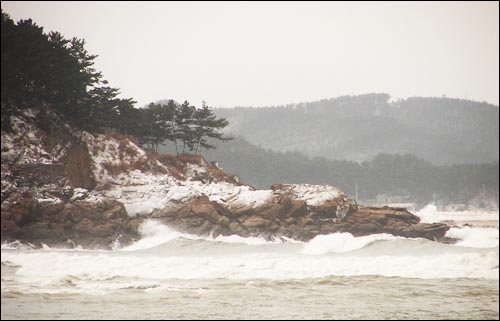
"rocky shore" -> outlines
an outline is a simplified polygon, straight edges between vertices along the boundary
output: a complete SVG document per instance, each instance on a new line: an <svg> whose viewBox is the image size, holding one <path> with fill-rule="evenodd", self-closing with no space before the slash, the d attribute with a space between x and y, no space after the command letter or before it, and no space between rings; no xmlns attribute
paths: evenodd
<svg viewBox="0 0 500 321"><path fill-rule="evenodd" d="M245 206L232 209L210 200L206 197L200 197L179 208L168 208L155 212L153 217L180 231L197 235L211 235L215 237L219 235L238 235L243 237L258 236L271 240L277 237L286 237L303 241L307 241L318 235L339 232L348 232L356 236L361 236L370 234L387 233L398 236L426 238L432 240L445 240L444 236L449 227L445 224L436 223L432 224L419 223L419 218L403 209L385 207L381 208L358 206L350 207L344 218L336 217L340 205L334 200L310 207L306 201L301 201L287 195L272 198L266 203L257 207Z"/></svg>
<svg viewBox="0 0 500 321"><path fill-rule="evenodd" d="M240 182L237 176L229 174L198 156L185 155L178 158L170 155L156 155L143 150L132 139L107 130L97 134L73 131L66 125L55 125L43 130L38 126L35 113L12 118L13 128L11 132L2 131L2 177L1 232L2 241L21 240L39 246L43 244L69 247L80 246L88 248L109 248L128 244L140 237L139 227L144 219L156 219L177 230L197 235L238 235L244 237L257 236L269 239L284 237L307 241L318 235L339 232L348 232L356 236L384 233L407 237L419 237L432 240L451 241L444 236L450 226L443 224L423 224L418 217L403 209L385 207L379 208L361 206L335 187L315 185L275 184L269 190L257 190Z"/></svg>

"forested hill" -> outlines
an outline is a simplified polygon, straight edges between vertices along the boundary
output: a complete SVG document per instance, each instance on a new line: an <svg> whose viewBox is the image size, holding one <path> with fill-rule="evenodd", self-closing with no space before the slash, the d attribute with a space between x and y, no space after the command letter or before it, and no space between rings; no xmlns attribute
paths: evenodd
<svg viewBox="0 0 500 321"><path fill-rule="evenodd" d="M320 156L337 160L341 159L361 161L368 160L380 153L403 154L412 154L436 164L477 163L499 161L499 107L491 104L459 99L415 97L391 102L389 94L367 94L358 96L345 96L312 102L281 106L253 108L223 108L214 110L218 116L227 118L230 124L227 130L231 134L243 137L253 144L279 151L299 151L310 156Z"/></svg>

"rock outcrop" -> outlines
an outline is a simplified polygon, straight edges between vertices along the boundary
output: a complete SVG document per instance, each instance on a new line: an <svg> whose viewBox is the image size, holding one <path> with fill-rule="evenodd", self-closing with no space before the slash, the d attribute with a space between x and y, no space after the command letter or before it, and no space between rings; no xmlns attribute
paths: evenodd
<svg viewBox="0 0 500 321"><path fill-rule="evenodd" d="M274 196L266 203L257 207L245 206L231 208L214 201L210 201L208 197L199 197L189 203L177 208L167 208L155 212L153 217L159 220L167 225L183 232L199 235L211 235L215 237L219 235L238 235L243 237L260 236L270 240L281 237L286 237L303 241L307 241L318 235L339 232L348 232L356 236L380 233L389 233L397 236L426 238L432 240L438 240L444 237L450 226L443 223L427 224L419 223L419 218L404 209L386 207L380 208L358 206L351 200L343 202L348 210L343 214L343 206L336 201L330 201L319 205L309 206L306 201L297 199L289 195L278 194Z"/></svg>
<svg viewBox="0 0 500 321"><path fill-rule="evenodd" d="M129 217L122 203L112 200L107 200L100 202L93 202L79 201L64 203L40 203L28 193L14 195L7 201L2 203L1 227L2 227L2 240L23 240L37 246L44 244L61 247L74 247L78 245L88 248L107 248L121 244L127 244L139 238L138 228L140 220Z"/></svg>
<svg viewBox="0 0 500 321"><path fill-rule="evenodd" d="M177 230L198 235L221 235L260 236L269 239L285 237L306 241L320 234L348 232L356 236L378 233L387 233L408 237L421 237L433 240L443 238L449 227L444 224L421 224L418 217L403 209L363 207L334 187L317 185L275 184L268 190L257 190L241 182L238 177L225 172L215 164L208 164L201 156L185 155L179 157L152 154L144 150L131 138L107 130L93 134L72 130L65 124L51 124L50 131L39 129L35 111L26 111L25 115L12 116L13 132L2 132L2 205L1 224L2 241L18 239L39 244L94 247L111 247L117 244L125 245L139 237L138 227L144 219L154 218Z"/></svg>

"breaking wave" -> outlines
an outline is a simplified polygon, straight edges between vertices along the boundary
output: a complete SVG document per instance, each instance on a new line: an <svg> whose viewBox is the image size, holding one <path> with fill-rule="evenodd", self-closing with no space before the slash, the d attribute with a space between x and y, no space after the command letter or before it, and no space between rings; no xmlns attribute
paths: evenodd
<svg viewBox="0 0 500 321"><path fill-rule="evenodd" d="M463 222L463 223L467 223L469 221L494 221L498 222L499 218L499 212L470 211L458 211L446 212L438 211L436 206L432 204L428 204L423 208L415 213L415 215L419 216L422 223L432 223L444 221L453 221L459 224Z"/></svg>
<svg viewBox="0 0 500 321"><path fill-rule="evenodd" d="M257 245L268 244L269 242L262 238L256 237L252 237L244 238L236 235L226 236L219 236L215 238L211 237L202 237L176 231L153 220L146 220L140 227L140 232L143 236L143 238L129 246L119 249L121 251L132 251L143 250L153 248L180 238L188 240L198 240L213 241L231 243L238 243L250 245ZM277 239L275 243L281 243L287 239Z"/></svg>
<svg viewBox="0 0 500 321"><path fill-rule="evenodd" d="M498 249L498 229L464 227L451 229L447 236L462 238L456 245L443 244L423 239L411 239L384 234L355 237L348 233L339 233L318 236L308 242L294 242L283 240L268 242L260 238L243 238L234 236L211 238L203 238L177 232L154 221L148 221L140 228L145 238L127 247L113 251L68 250L15 248L13 244L2 246L2 265L15 268L16 290L22 288L26 291L50 291L102 293L124 288L151 291L160 291L172 286L173 280L208 279L249 280L256 279L269 279L273 280L321 278L335 276L379 276L427 279L440 278L475 278L498 279L499 254ZM2 288L9 289L9 284L2 284Z"/></svg>
<svg viewBox="0 0 500 321"><path fill-rule="evenodd" d="M458 246L478 248L493 248L499 246L499 229L492 227L476 227L464 226L462 227L453 227L447 232L446 236L461 239L455 244Z"/></svg>

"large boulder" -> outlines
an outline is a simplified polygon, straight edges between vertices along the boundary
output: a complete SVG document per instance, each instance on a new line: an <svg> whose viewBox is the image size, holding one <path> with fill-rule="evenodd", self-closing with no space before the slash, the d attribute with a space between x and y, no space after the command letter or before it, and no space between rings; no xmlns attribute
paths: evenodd
<svg viewBox="0 0 500 321"><path fill-rule="evenodd" d="M80 245L89 248L110 248L117 240L124 246L139 237L138 224L132 224L133 219L128 216L123 204L114 200L106 200L96 203L92 202L78 201L71 203L39 203L33 198L19 196L19 201L2 202L2 240L20 239L35 244L44 244L57 246Z"/></svg>

